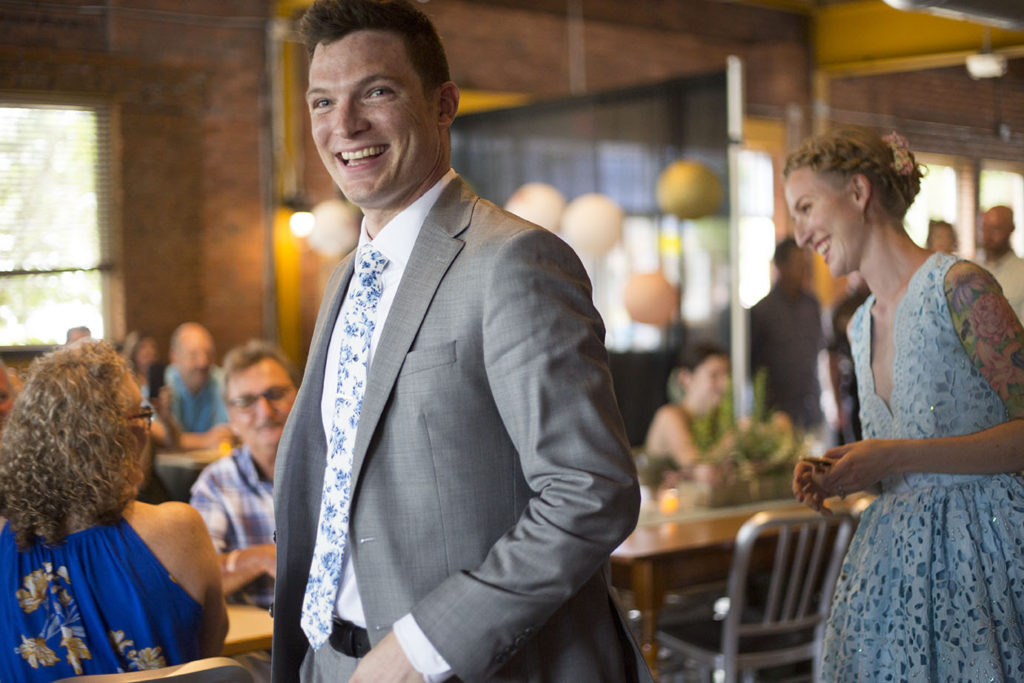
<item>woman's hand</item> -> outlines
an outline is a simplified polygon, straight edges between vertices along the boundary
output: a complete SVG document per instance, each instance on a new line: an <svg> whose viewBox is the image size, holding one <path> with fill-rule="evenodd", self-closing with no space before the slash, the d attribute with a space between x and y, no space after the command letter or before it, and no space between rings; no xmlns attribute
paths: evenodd
<svg viewBox="0 0 1024 683"><path fill-rule="evenodd" d="M820 467L805 461L799 461L795 468L792 488L794 495L798 501L805 504L819 512L831 513L824 505L824 501L828 496L827 491L821 487L817 479L816 474Z"/></svg>
<svg viewBox="0 0 1024 683"><path fill-rule="evenodd" d="M832 496L843 498L848 494L865 490L881 481L885 477L898 471L895 466L897 460L894 456L898 441L890 440L870 439L832 448L824 454L824 458L834 462L829 468L805 462L798 463L794 472L793 491L798 500L821 512L829 512L824 503L825 499Z"/></svg>

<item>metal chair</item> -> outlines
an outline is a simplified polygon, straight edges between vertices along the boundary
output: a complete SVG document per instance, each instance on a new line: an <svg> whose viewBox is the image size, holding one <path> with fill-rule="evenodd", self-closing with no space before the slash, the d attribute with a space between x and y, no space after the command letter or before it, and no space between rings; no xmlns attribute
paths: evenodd
<svg viewBox="0 0 1024 683"><path fill-rule="evenodd" d="M855 525L855 519L845 513L826 518L809 509L802 511L771 511L757 513L744 523L736 537L726 596L716 604L715 614L700 619L660 624L657 639L667 649L677 651L701 668L705 676L715 669L715 681L735 682L742 671L744 681L752 681L757 670L811 660L814 680L818 680L818 669L824 630L836 581ZM757 571L758 565L771 568L769 572Z"/></svg>
<svg viewBox="0 0 1024 683"><path fill-rule="evenodd" d="M246 668L234 660L226 657L211 657L173 666L144 671L80 676L60 679L54 683L133 683L141 681L173 681L173 683L253 683L253 677Z"/></svg>

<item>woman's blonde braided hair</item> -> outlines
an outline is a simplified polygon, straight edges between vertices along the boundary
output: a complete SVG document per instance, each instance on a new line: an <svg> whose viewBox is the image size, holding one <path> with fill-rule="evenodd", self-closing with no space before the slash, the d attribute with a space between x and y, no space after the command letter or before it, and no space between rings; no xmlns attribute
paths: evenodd
<svg viewBox="0 0 1024 683"><path fill-rule="evenodd" d="M862 174L870 181L883 209L901 222L920 189L924 168L917 163L904 138L895 132L882 137L867 129L858 127L843 127L807 139L788 157L784 171L785 177L797 169L807 167L820 174L833 175L844 181L857 174Z"/></svg>

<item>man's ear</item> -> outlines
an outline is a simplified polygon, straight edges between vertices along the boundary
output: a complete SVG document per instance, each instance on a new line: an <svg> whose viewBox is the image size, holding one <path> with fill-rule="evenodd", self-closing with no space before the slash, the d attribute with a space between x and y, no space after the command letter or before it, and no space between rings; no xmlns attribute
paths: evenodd
<svg viewBox="0 0 1024 683"><path fill-rule="evenodd" d="M455 83L451 81L447 81L438 88L437 96L438 100L438 125L446 128L450 126L456 117L459 103L460 95L459 89Z"/></svg>

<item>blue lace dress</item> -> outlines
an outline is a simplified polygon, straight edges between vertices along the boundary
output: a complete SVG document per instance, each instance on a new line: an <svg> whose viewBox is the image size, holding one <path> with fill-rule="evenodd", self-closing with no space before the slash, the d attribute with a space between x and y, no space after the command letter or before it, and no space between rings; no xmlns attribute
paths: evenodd
<svg viewBox="0 0 1024 683"><path fill-rule="evenodd" d="M908 474L885 478L877 498L864 513L842 568L825 637L822 672L824 681L1024 681L1024 486L1018 476ZM928 438L975 433L1008 420L1003 402L969 359L954 329L944 290L944 277L957 258L940 253L932 255L913 277L893 319L895 348L891 407L876 394L870 364L872 295L851 321L851 339L860 393L864 438ZM964 452L963 457L984 457L983 453Z"/></svg>
<svg viewBox="0 0 1024 683"><path fill-rule="evenodd" d="M198 659L201 606L177 583L124 519L114 526L97 526L69 535L63 543L49 547L40 542L20 553L8 523L0 533L0 682L43 682L83 674L111 673L156 668Z"/></svg>

